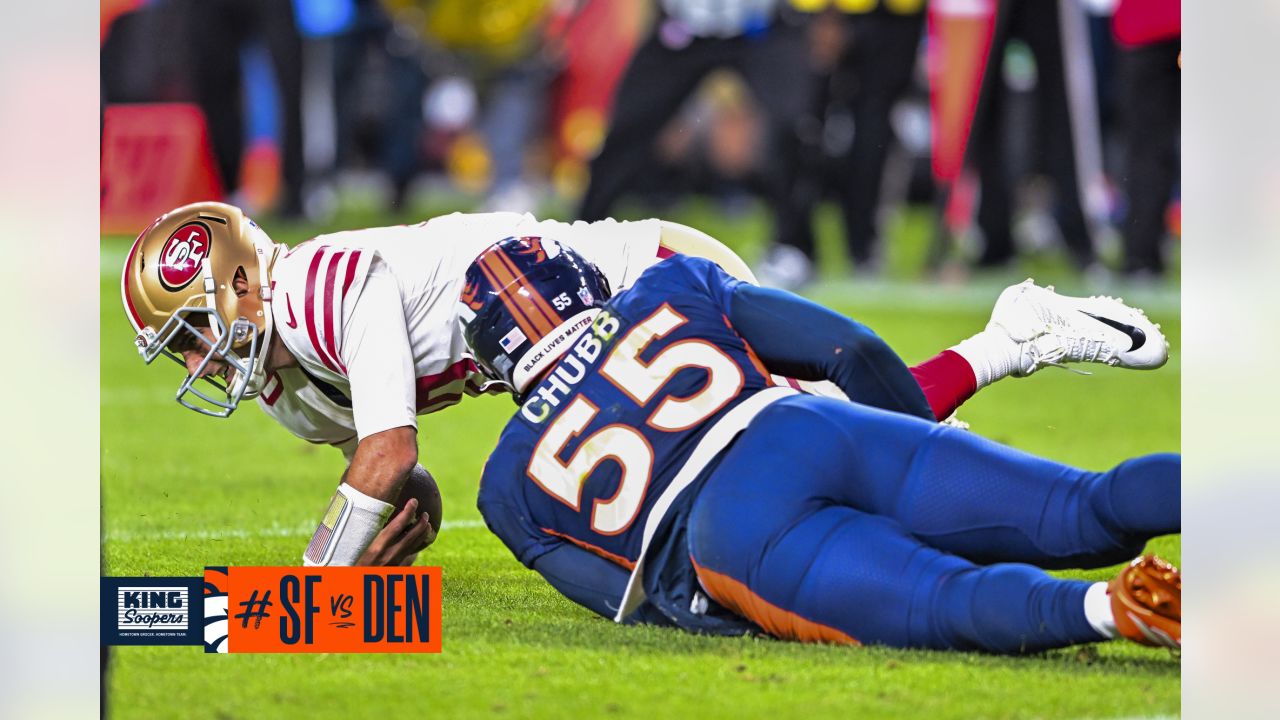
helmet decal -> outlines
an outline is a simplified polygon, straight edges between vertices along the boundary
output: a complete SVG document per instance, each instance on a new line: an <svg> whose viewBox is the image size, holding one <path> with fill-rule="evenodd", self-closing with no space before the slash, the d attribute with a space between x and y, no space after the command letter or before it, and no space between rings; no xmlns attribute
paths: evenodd
<svg viewBox="0 0 1280 720"><path fill-rule="evenodd" d="M552 238L528 237L508 237L483 250L467 270L458 308L463 337L482 373L512 391L518 400L529 384L564 355L577 333L589 326L599 308L610 296L609 285L600 270L576 252Z"/></svg>
<svg viewBox="0 0 1280 720"><path fill-rule="evenodd" d="M465 304L474 311L480 310L484 305L484 301L478 297L479 289L479 278L469 278L468 281L461 294L460 301Z"/></svg>
<svg viewBox="0 0 1280 720"><path fill-rule="evenodd" d="M133 338L143 360L148 363L163 355L182 366L187 375L176 396L177 403L205 414L227 417L242 399L257 397L264 381L265 353L272 339L270 269L281 247L234 206L213 202L199 202L176 208L160 216L139 234L127 256L121 279L123 307L134 332ZM193 352L203 352L202 364L217 361L228 367L230 375L202 379L188 368L192 347L181 351L169 346L179 338L196 338L200 343ZM256 283L262 309L242 318L233 278L243 270L251 286ZM206 277L211 281L205 287L195 281ZM205 329L214 331L206 343Z"/></svg>
<svg viewBox="0 0 1280 720"><path fill-rule="evenodd" d="M202 261L208 257L211 247L211 235L207 226L199 222L189 222L176 230L165 242L159 254L158 273L160 281L166 289L174 291L182 289L191 283L200 273Z"/></svg>
<svg viewBox="0 0 1280 720"><path fill-rule="evenodd" d="M519 238L519 241L511 244L510 249L511 253L519 255L532 255L534 263L539 263L543 262L547 259L548 255L542 244L542 238L538 236L524 236Z"/></svg>

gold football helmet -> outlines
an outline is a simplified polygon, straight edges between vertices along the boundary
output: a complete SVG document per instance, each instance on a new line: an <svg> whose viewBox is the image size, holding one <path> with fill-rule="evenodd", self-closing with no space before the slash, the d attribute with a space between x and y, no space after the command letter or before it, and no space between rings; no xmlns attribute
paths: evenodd
<svg viewBox="0 0 1280 720"><path fill-rule="evenodd" d="M242 399L256 397L265 382L265 359L273 331L270 272L282 248L238 208L214 201L182 206L161 216L140 234L128 254L122 276L122 299L129 319L135 330L137 349L147 364L163 354L188 368L180 353L194 349L204 352L203 359L181 384L175 399L185 407L215 417L228 417ZM223 362L228 370L224 377L201 377L212 360ZM242 298L236 293L235 278L242 272L250 294ZM212 386L213 392L197 380Z"/></svg>

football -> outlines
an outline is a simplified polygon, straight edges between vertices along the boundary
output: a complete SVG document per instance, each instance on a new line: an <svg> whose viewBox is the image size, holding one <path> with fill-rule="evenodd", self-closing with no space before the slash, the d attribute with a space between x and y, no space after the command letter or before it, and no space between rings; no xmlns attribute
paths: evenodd
<svg viewBox="0 0 1280 720"><path fill-rule="evenodd" d="M419 512L426 512L433 528L437 533L440 531L442 518L442 499L437 485L432 475L419 463L409 474L401 490L392 517L403 509L410 498L417 498Z"/></svg>

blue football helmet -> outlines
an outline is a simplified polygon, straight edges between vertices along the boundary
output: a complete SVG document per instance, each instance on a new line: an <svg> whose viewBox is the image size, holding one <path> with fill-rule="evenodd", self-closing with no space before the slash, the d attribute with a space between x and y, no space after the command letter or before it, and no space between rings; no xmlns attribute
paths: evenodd
<svg viewBox="0 0 1280 720"><path fill-rule="evenodd" d="M463 336L483 374L509 389L520 403L526 390L570 348L574 337L593 322L598 309L612 295L608 282L596 266L571 249L548 237L508 237L485 249L467 269L458 307Z"/></svg>

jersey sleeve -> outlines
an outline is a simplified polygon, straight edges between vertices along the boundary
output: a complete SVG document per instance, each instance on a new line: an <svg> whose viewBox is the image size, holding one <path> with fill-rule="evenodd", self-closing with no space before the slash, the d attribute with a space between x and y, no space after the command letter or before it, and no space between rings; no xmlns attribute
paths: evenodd
<svg viewBox="0 0 1280 720"><path fill-rule="evenodd" d="M868 327L792 293L740 283L733 287L727 303L729 320L737 332L752 348L771 372L801 380L829 380L837 385L852 401L933 421L935 417L922 390L907 366L888 344Z"/></svg>
<svg viewBox="0 0 1280 720"><path fill-rule="evenodd" d="M517 559L531 569L538 558L564 542L544 530L531 517L526 505L521 500L519 493L524 481L524 470L527 463L520 460L520 443L511 439L510 433L503 433L496 448L485 464L477 497L477 506L489 530L499 537Z"/></svg>
<svg viewBox="0 0 1280 720"><path fill-rule="evenodd" d="M563 541L556 547L541 555L533 564L533 569L568 599L606 618L612 619L616 614L630 578L630 573L618 565L583 549Z"/></svg>
<svg viewBox="0 0 1280 720"><path fill-rule="evenodd" d="M349 463L358 443L349 407L343 407L320 394L300 368L283 368L270 373L257 402L262 411L295 436L312 444L325 444L338 448Z"/></svg>
<svg viewBox="0 0 1280 720"><path fill-rule="evenodd" d="M358 438L362 440L372 434L402 426L416 426L414 361L405 320L402 300L395 280L379 261L375 261L352 311L343 345L343 358L351 388L352 408Z"/></svg>

